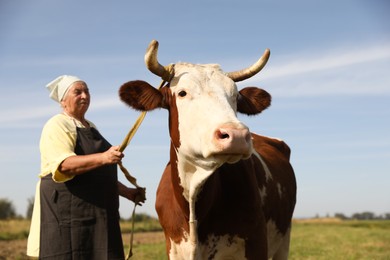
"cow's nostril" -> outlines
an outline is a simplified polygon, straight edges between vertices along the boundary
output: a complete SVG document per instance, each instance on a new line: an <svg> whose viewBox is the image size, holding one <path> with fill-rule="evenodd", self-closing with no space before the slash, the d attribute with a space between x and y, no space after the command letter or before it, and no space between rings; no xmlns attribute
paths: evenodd
<svg viewBox="0 0 390 260"><path fill-rule="evenodd" d="M228 139L229 137L229 135L227 134L222 134L221 137L221 139Z"/></svg>
<svg viewBox="0 0 390 260"><path fill-rule="evenodd" d="M219 140L224 139L228 139L230 138L229 134L225 131L221 130L218 130L216 134L216 135Z"/></svg>

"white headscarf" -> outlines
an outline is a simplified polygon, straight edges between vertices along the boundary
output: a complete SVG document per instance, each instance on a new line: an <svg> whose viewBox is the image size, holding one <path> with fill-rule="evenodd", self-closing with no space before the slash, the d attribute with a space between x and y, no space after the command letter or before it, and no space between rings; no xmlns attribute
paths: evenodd
<svg viewBox="0 0 390 260"><path fill-rule="evenodd" d="M77 77L73 76L66 75L62 75L57 78L46 85L46 86L50 92L50 97L54 100L60 103L68 89L73 83L79 81L83 81Z"/></svg>

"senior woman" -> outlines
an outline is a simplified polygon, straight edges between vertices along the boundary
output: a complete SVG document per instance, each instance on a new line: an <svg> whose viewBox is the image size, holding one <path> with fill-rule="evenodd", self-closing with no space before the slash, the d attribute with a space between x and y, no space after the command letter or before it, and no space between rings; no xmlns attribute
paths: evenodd
<svg viewBox="0 0 390 260"><path fill-rule="evenodd" d="M124 254L119 222L119 194L137 203L143 202L142 190L129 188L119 182L117 178L117 164L125 156L119 150L119 146L111 146L98 131L93 123L85 118L90 102L89 90L85 82L74 76L62 75L51 82L46 86L50 92L50 97L61 104L63 111L49 119L43 128L40 142L41 164L40 182L37 186L37 191L28 243L27 255L44 259L124 259Z"/></svg>

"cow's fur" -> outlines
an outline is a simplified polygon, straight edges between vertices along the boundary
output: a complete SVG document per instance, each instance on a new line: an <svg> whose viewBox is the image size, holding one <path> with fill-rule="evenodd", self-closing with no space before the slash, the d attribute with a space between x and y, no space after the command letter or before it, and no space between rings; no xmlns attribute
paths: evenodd
<svg viewBox="0 0 390 260"><path fill-rule="evenodd" d="M271 97L266 91L255 87L245 88L238 92L235 84L215 65L196 65L184 63L175 65L175 75L169 85L159 91L144 81L133 81L125 83L120 89L121 99L130 106L140 111L148 111L158 108L166 108L169 112L169 126L171 141L170 160L163 174L157 191L156 208L160 222L165 232L167 253L171 259L287 259L292 216L295 204L296 188L294 173L289 161L290 149L283 141L249 133L248 129L236 117L237 112L253 115L260 113L270 105ZM232 138L236 136L238 141L233 140L226 144L225 135Z"/></svg>

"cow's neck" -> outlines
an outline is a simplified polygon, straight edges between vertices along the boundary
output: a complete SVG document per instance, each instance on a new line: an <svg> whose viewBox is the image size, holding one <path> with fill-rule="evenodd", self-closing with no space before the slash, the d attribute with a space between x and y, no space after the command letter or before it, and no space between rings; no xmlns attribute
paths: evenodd
<svg viewBox="0 0 390 260"><path fill-rule="evenodd" d="M189 204L189 227L190 239L191 243L196 244L198 239L197 236L197 217L195 213L195 208L198 196L203 186L206 181L214 171L216 169L206 169L199 166L193 164L184 158L178 152L178 161L177 165L178 173L183 191L183 195L186 200Z"/></svg>
<svg viewBox="0 0 390 260"><path fill-rule="evenodd" d="M178 154L178 161L177 165L178 173L180 180L180 184L183 188L183 195L188 202L192 200L196 200L196 198L204 183L207 179L214 171L216 169L205 169L193 164L184 158L181 158L180 154Z"/></svg>
<svg viewBox="0 0 390 260"><path fill-rule="evenodd" d="M176 198L181 205L187 205L187 209L185 209L185 212L188 212L189 234L189 239L192 244L196 244L198 239L197 238L197 217L195 213L195 208L197 197L203 186L206 181L215 170L214 168L206 169L196 165L192 163L182 156L181 155L176 148L172 144L171 149L171 157L170 159L172 168L173 178L174 185Z"/></svg>
<svg viewBox="0 0 390 260"><path fill-rule="evenodd" d="M172 186L174 190L174 194L175 200L176 200L184 215L189 219L189 205L188 201L184 198L183 193L184 195L184 190L182 186L181 187L181 182L178 171L177 162L177 154L173 144L172 146L171 144L170 153L171 176L172 183Z"/></svg>

